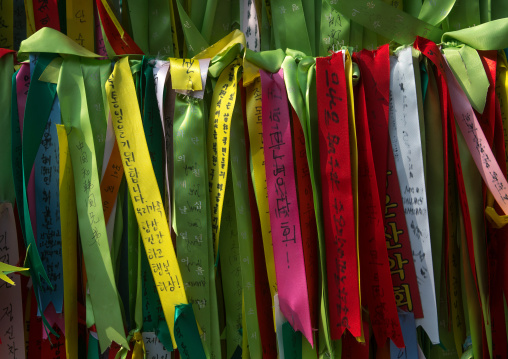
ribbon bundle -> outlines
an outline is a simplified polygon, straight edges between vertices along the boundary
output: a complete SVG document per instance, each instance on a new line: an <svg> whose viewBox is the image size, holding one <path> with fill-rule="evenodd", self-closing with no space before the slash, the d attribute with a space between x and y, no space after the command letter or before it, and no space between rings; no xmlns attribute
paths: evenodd
<svg viewBox="0 0 508 359"><path fill-rule="evenodd" d="M313 1L207 1L6 0L0 3L0 103L0 135L5 144L0 155L0 358L344 358L508 357L506 296L508 292L508 181L508 63L504 50L508 45L508 6L501 1Z"/></svg>

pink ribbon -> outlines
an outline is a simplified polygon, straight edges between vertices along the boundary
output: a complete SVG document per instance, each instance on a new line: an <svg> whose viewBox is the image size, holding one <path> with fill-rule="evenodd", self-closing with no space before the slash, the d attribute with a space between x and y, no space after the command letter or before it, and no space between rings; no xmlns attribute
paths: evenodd
<svg viewBox="0 0 508 359"><path fill-rule="evenodd" d="M283 314L295 330L302 332L312 346L313 338L310 317L309 303L299 216L298 201L296 189L294 162L292 144L292 136L286 91L283 79L283 69L276 73L270 74L260 69L262 88L262 118L266 176L271 226L271 230L280 308Z"/></svg>

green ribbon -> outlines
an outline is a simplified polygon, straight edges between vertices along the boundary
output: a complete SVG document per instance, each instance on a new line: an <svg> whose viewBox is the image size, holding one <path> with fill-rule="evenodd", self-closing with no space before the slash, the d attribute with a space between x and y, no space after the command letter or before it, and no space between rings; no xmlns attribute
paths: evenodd
<svg viewBox="0 0 508 359"><path fill-rule="evenodd" d="M301 332L295 332L291 326L289 322L285 322L282 326L283 345L284 351L284 359L302 359L302 336Z"/></svg>
<svg viewBox="0 0 508 359"><path fill-rule="evenodd" d="M247 155L246 145L244 139L245 134L244 129L244 123L241 111L241 106L237 105L234 110L231 123L230 154L230 161L231 175L227 177L232 179L231 187L233 187L235 216L238 235L238 242L242 281L244 303L245 307L245 327L241 329L246 332L248 340L248 351L252 358L262 358L262 352L256 302L253 245L253 234L248 191L248 169L246 161ZM240 98L237 98L237 104L241 103ZM240 96L240 91L238 91L236 96Z"/></svg>
<svg viewBox="0 0 508 359"><path fill-rule="evenodd" d="M102 89L107 80L101 74L106 73L108 76L111 71L111 60L101 60L83 59L82 61L85 65L82 69L86 95L88 111L93 132L96 158L98 171L102 174L102 170L104 155L104 151L106 139L107 119L107 115L104 108L107 103L102 95Z"/></svg>
<svg viewBox="0 0 508 359"><path fill-rule="evenodd" d="M0 168L3 168L0 172L0 201L6 201L12 203L14 203L16 196L14 188L14 184L12 168L11 147L11 98L13 70L13 54L7 54L0 58L0 93L2 93L0 100L0 108L4 109L0 115L0 132L3 136L2 141L3 145L3 149L0 153ZM14 86L14 92L17 90ZM17 110L17 102L15 105Z"/></svg>
<svg viewBox="0 0 508 359"><path fill-rule="evenodd" d="M333 3L329 0L326 0L330 5L334 9L348 17L353 21L379 34L400 44L408 44L412 43L417 35L424 37L438 43L443 33L442 30L432 25L379 0L338 1Z"/></svg>
<svg viewBox="0 0 508 359"><path fill-rule="evenodd" d="M205 359L206 357L203 348L200 344L199 333L195 324L196 322L191 304L183 304L175 307L175 325L174 329L176 342L178 347L180 356L184 359Z"/></svg>
<svg viewBox="0 0 508 359"><path fill-rule="evenodd" d="M164 0L148 0L148 32L149 54L165 57L174 57L173 37L171 35L172 31L171 26L171 15L169 2Z"/></svg>
<svg viewBox="0 0 508 359"><path fill-rule="evenodd" d="M212 35L212 30L215 18L220 16L221 11L216 12L219 2L218 0L207 0L206 3L205 16L204 14L203 24L201 29L201 33L205 40L209 43L213 34ZM222 1L221 4L222 6Z"/></svg>
<svg viewBox="0 0 508 359"><path fill-rule="evenodd" d="M144 57L142 63L142 79L141 81L144 85L142 92L144 92L144 101L141 102L143 110L143 126L149 152L158 186L161 193L161 197L164 198L164 160L163 149L164 149L162 124L155 91L155 82L153 74L154 67L153 63L155 60Z"/></svg>
<svg viewBox="0 0 508 359"><path fill-rule="evenodd" d="M184 52L184 57L192 57L202 51L208 48L208 43L205 39L201 34L199 30L185 11L181 3L181 0L176 0L179 15L186 43L187 49L187 56Z"/></svg>
<svg viewBox="0 0 508 359"><path fill-rule="evenodd" d="M215 273L213 255L213 245L211 241L211 232L208 192L208 186L206 162L206 134L205 130L206 122L203 107L203 101L187 96L176 94L175 113L173 130L174 148L174 184L175 218L178 223L177 252L187 296L195 311L198 322L204 334L202 338L204 350L208 355L213 354L220 358L220 340L215 337L218 333L218 316L216 307Z"/></svg>
<svg viewBox="0 0 508 359"><path fill-rule="evenodd" d="M244 55L244 59L255 65L269 72L273 73L277 72L280 68L285 58L285 54L283 50L279 49L260 52L255 52L247 48Z"/></svg>
<svg viewBox="0 0 508 359"><path fill-rule="evenodd" d="M48 27L44 27L25 40L21 42L20 48L18 52L18 61L24 61L28 59L28 53L55 53L95 58L100 56L79 45L76 42L60 32Z"/></svg>
<svg viewBox="0 0 508 359"><path fill-rule="evenodd" d="M444 46L444 51L447 60L454 74L469 100L474 109L483 114L485 105L489 82L480 58L476 50L494 50L508 48L508 39L505 35L508 31L508 18L493 21L477 26L443 34L442 39Z"/></svg>
<svg viewBox="0 0 508 359"><path fill-rule="evenodd" d="M95 321L100 344L103 352L113 340L124 347L128 347L124 332L123 323L118 294L114 278L103 213L101 209L101 199L92 129L89 119L87 105L84 82L81 69L83 65L78 58L72 56L66 58L62 65L58 82L57 90L61 104L62 120L68 133L70 151L76 185L76 200L78 204L78 214L82 245L89 282L90 293Z"/></svg>
<svg viewBox="0 0 508 359"><path fill-rule="evenodd" d="M438 1L432 0L425 0L422 5L418 17L419 19L428 23L432 25L437 26L446 18L454 6L456 1L457 0L442 0Z"/></svg>
<svg viewBox="0 0 508 359"><path fill-rule="evenodd" d="M310 35L308 31L304 11L301 0L272 0L271 3L273 24L275 39L275 44L276 48L283 49L290 48L299 50L308 55L312 55L314 53L312 45L309 37Z"/></svg>
<svg viewBox="0 0 508 359"><path fill-rule="evenodd" d="M149 47L149 25L150 21L149 12L149 1L143 0L129 0L128 4L129 8L133 39L140 49L146 54L150 54ZM166 34L170 34L172 32L166 32ZM165 36L170 38L172 36Z"/></svg>
<svg viewBox="0 0 508 359"><path fill-rule="evenodd" d="M350 19L344 16L336 10L332 8L328 1L322 1L320 30L319 53L318 51L319 56L328 56L330 50L336 49L349 44L350 32L351 24Z"/></svg>
<svg viewBox="0 0 508 359"><path fill-rule="evenodd" d="M227 357L231 359L237 347L242 345L242 331L238 329L246 330L242 326L242 282L241 259L239 252L239 242L240 240L237 225L236 211L231 173L228 173L224 199L223 211L221 220L220 243L219 249L220 255L221 274L224 297L224 302L226 326L226 335ZM231 172L231 167L228 171Z"/></svg>

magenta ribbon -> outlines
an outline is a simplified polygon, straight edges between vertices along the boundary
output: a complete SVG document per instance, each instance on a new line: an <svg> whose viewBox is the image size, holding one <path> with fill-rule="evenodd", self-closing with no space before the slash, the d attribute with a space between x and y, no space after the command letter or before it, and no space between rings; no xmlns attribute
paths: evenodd
<svg viewBox="0 0 508 359"><path fill-rule="evenodd" d="M286 90L283 79L283 69L277 73L270 74L260 69L262 89L262 122L266 177L274 258L280 308L282 313L295 330L301 331L313 347L313 339L303 251L296 186L292 141L292 135Z"/></svg>

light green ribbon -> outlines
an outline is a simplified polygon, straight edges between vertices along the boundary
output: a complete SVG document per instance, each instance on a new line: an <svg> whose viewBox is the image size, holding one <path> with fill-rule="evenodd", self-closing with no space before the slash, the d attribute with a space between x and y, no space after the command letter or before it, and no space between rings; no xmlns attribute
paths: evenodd
<svg viewBox="0 0 508 359"><path fill-rule="evenodd" d="M58 82L57 91L61 102L62 120L68 133L69 145L76 184L76 198L78 205L78 214L83 251L89 282L90 293L95 321L102 351L113 341L127 348L128 346L125 336L118 294L114 278L103 213L101 209L101 199L92 129L89 119L84 82L79 58L72 56L65 59L62 65Z"/></svg>
<svg viewBox="0 0 508 359"><path fill-rule="evenodd" d="M245 159L247 158L246 145L244 139L245 134L244 129L244 124L241 112L241 107L237 105L233 113L231 124L230 154L230 160L231 176L227 176L233 181L230 184L233 188L236 223L239 235L238 238L238 252L240 261L245 311L245 324L242 328L245 335L247 335L248 347L248 352L252 358L258 358L262 357L261 339L259 328L255 290L255 281L252 224L250 210L248 188L248 168ZM241 103L238 97L237 104ZM236 96L240 96L239 91Z"/></svg>
<svg viewBox="0 0 508 359"><path fill-rule="evenodd" d="M67 55L74 55L84 57L89 57L96 58L100 56L92 52L77 44L75 41L58 31L48 27L44 27L25 40L21 42L20 48L18 52L18 61L24 61L28 59L28 53L57 53Z"/></svg>
<svg viewBox="0 0 508 359"><path fill-rule="evenodd" d="M438 1L432 0L425 0L421 7L418 17L419 19L428 23L432 25L437 26L446 18L454 6L457 0L442 0Z"/></svg>

